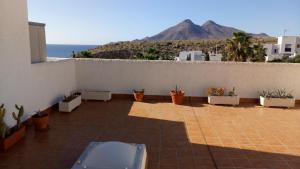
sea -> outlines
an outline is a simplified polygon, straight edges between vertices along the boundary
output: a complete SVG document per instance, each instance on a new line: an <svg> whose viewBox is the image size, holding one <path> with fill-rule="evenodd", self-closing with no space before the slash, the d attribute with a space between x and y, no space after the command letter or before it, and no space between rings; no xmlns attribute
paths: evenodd
<svg viewBox="0 0 300 169"><path fill-rule="evenodd" d="M95 48L99 45L70 45L52 44L47 44L47 51L48 57L68 58L72 57L72 51L74 51L76 53L86 50Z"/></svg>

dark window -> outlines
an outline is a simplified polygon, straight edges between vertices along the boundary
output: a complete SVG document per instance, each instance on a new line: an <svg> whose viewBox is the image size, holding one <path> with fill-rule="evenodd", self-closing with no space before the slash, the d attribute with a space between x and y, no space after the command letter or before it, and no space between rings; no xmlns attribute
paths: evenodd
<svg viewBox="0 0 300 169"><path fill-rule="evenodd" d="M274 53L277 54L278 50L277 52L277 49L274 49Z"/></svg>
<svg viewBox="0 0 300 169"><path fill-rule="evenodd" d="M191 54L188 54L187 57L187 61L191 61Z"/></svg>
<svg viewBox="0 0 300 169"><path fill-rule="evenodd" d="M290 44L286 44L285 47L285 52L291 52L291 49L292 45Z"/></svg>
<svg viewBox="0 0 300 169"><path fill-rule="evenodd" d="M300 48L300 44L297 44L297 48Z"/></svg>

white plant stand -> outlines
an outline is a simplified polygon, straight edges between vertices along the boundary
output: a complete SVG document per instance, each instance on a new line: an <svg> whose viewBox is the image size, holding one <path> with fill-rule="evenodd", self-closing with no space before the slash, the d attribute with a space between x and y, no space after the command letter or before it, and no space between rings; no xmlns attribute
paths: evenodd
<svg viewBox="0 0 300 169"><path fill-rule="evenodd" d="M78 96L72 100L68 102L63 102L62 100L59 104L59 111L62 112L72 112L72 110L73 110L80 105L82 101L81 102L81 97L80 95Z"/></svg>
<svg viewBox="0 0 300 169"><path fill-rule="evenodd" d="M229 105L238 106L240 102L240 97L238 96L208 96L208 103L214 105Z"/></svg>
<svg viewBox="0 0 300 169"><path fill-rule="evenodd" d="M260 104L265 107L285 107L290 108L295 107L295 98L267 98L260 96Z"/></svg>

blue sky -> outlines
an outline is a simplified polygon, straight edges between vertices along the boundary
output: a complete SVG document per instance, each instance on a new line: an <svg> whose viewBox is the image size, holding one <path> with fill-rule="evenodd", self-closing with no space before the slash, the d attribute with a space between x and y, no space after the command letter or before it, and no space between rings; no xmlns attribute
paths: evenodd
<svg viewBox="0 0 300 169"><path fill-rule="evenodd" d="M208 20L212 20L219 24L234 27L248 32L255 33L265 32L272 36L277 36L282 35L284 28L288 30L287 35L296 35L300 34L300 0L192 0L28 0L29 20L33 21L46 23L47 43L58 44L103 44L116 41L121 41L139 39L156 34L167 28L176 24L186 19L190 19L197 24L202 24Z"/></svg>

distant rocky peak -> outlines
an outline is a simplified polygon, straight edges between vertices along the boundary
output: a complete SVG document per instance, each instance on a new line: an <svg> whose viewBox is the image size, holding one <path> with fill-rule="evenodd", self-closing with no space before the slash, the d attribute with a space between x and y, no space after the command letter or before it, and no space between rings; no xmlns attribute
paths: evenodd
<svg viewBox="0 0 300 169"><path fill-rule="evenodd" d="M211 20L209 20L205 22L202 26L208 26L215 25L219 25L217 23Z"/></svg>

